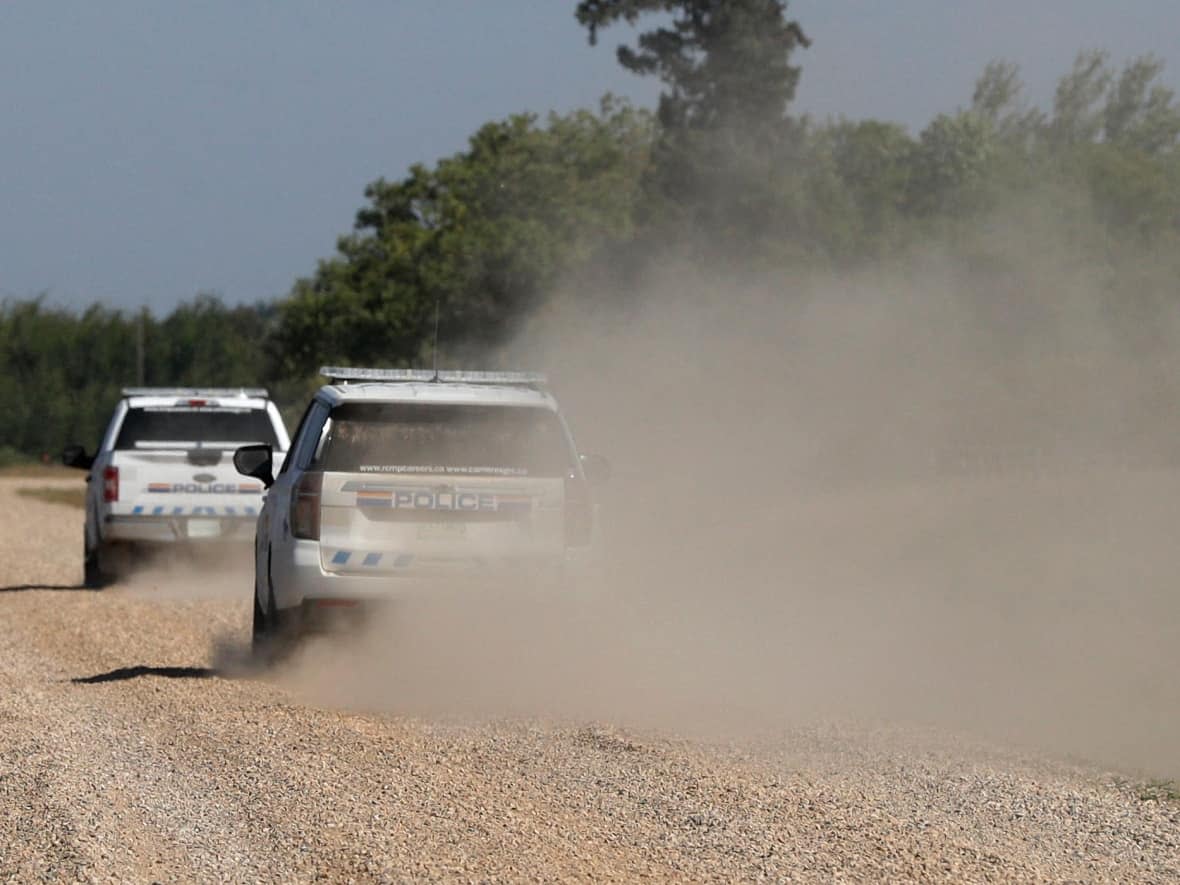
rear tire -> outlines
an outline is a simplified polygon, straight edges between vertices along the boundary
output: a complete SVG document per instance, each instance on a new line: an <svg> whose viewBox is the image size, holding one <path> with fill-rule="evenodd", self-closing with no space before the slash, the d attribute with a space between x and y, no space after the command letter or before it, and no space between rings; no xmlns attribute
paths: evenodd
<svg viewBox="0 0 1180 885"><path fill-rule="evenodd" d="M261 607L256 589L254 596L254 607L251 651L255 660L264 666L269 666L279 661L292 650L296 643L297 636L293 623L289 623L275 605L273 590L268 590L269 613Z"/></svg>
<svg viewBox="0 0 1180 885"><path fill-rule="evenodd" d="M253 598L252 643L256 650L260 643L264 639L267 633L267 625L265 613L262 610L258 600L257 590L254 591Z"/></svg>
<svg viewBox="0 0 1180 885"><path fill-rule="evenodd" d="M256 587L253 596L253 611L251 651L255 660L264 665L270 664L274 660L276 649L276 619L268 615L261 605Z"/></svg>
<svg viewBox="0 0 1180 885"><path fill-rule="evenodd" d="M86 588L93 589L101 589L113 581L114 576L111 571L109 548L101 542L94 548L89 547L84 536L84 544L83 583Z"/></svg>

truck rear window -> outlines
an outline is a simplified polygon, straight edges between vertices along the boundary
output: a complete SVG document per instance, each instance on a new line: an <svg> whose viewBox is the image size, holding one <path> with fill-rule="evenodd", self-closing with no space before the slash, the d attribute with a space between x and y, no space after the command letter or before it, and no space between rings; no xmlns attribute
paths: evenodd
<svg viewBox="0 0 1180 885"><path fill-rule="evenodd" d="M277 447L278 443L272 422L265 410L249 408L203 407L177 407L133 407L126 413L114 447L121 450L158 446L201 446L230 448L249 443L267 443Z"/></svg>
<svg viewBox="0 0 1180 885"><path fill-rule="evenodd" d="M425 404L374 404L359 403L342 405L333 410L313 466L336 472L409 473L559 477L566 475L572 466L572 454L563 423L552 410L534 407Z"/></svg>

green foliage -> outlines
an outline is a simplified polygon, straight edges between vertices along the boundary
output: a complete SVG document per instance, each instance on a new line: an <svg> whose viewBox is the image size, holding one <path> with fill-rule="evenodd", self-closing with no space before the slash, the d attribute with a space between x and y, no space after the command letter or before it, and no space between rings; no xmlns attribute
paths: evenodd
<svg viewBox="0 0 1180 885"><path fill-rule="evenodd" d="M25 466L34 463L28 454L17 449L10 445L2 445L0 448L0 470Z"/></svg>
<svg viewBox="0 0 1180 885"><path fill-rule="evenodd" d="M1051 145L1058 148L1094 142L1103 130L1102 100L1111 85L1112 75L1107 65L1107 53L1099 51L1079 53L1070 73L1059 81L1055 94L1052 119L1049 125L1047 135Z"/></svg>
<svg viewBox="0 0 1180 885"><path fill-rule="evenodd" d="M919 215L956 218L980 209L986 200L987 185L991 182L990 166L996 155L996 135L987 119L971 112L961 112L953 115L939 114L922 132L911 158L911 170L908 182L907 204Z"/></svg>
<svg viewBox="0 0 1180 885"><path fill-rule="evenodd" d="M595 286L564 286L574 291L628 290L627 280L667 253L738 271L841 265L905 254L933 238L970 236L1002 206L1055 206L1052 224L1075 225L1086 246L1112 256L1127 242L1167 250L1180 236L1180 115L1171 92L1159 85L1160 63L1149 57L1133 60L1117 75L1102 52L1082 53L1059 84L1050 113L1028 105L1016 65L998 61L986 66L965 108L938 115L916 137L897 124L880 120L840 120L819 125L786 116L800 72L790 58L807 40L778 0L582 0L575 13L594 41L613 23L658 22L618 55L628 70L658 76L666 84L655 119L609 100L601 110L539 120L527 114L488 124L474 134L466 151L430 166L415 165L401 181L378 180L369 187L353 233L280 305L272 374L306 379L318 363L337 359L384 365L428 364L435 306L439 304L443 363L480 362L561 284L591 277ZM1091 219L1106 233L1096 242Z"/></svg>
<svg viewBox="0 0 1180 885"><path fill-rule="evenodd" d="M809 44L797 22L785 20L786 3L781 0L734 0L724 3L705 0L584 0L578 4L576 15L595 43L599 30L620 20L633 24L644 14L655 12L672 13L670 25L640 35L637 48L623 46L618 49L619 62L634 73L658 75L668 88L660 100L659 120L664 130L734 130L738 131L769 130L770 135L782 124L788 103L792 100L801 70L788 62L795 47Z"/></svg>
<svg viewBox="0 0 1180 885"><path fill-rule="evenodd" d="M27 456L56 455L68 442L80 442L91 448L98 443L122 387L139 382L139 340L143 340L143 383L151 385L256 385L266 377L264 343L272 308L262 306L229 308L213 295L200 295L158 322L149 312L130 314L95 305L80 313L46 306L42 298L0 304L0 368L8 382L0 390L0 413L6 417L0 428L0 452L21 452Z"/></svg>
<svg viewBox="0 0 1180 885"><path fill-rule="evenodd" d="M226 307L216 296L201 294L191 301L180 305L158 324L152 323L151 335L145 334L145 380L154 383L157 378L167 384L219 386L253 383L267 374L266 352L258 345L266 338L274 309L268 305Z"/></svg>
<svg viewBox="0 0 1180 885"><path fill-rule="evenodd" d="M844 192L851 201L849 221L855 231L851 240L841 253L877 256L896 244L894 235L908 210L912 190L910 181L917 173L914 162L917 145L901 125L870 120L866 121L840 121L821 130L815 136L817 158L828 157Z"/></svg>
<svg viewBox="0 0 1180 885"><path fill-rule="evenodd" d="M1162 802L1180 802L1180 782L1173 780L1157 780L1146 781L1138 790L1138 797L1141 801Z"/></svg>
<svg viewBox="0 0 1180 885"><path fill-rule="evenodd" d="M1156 156L1175 147L1180 133L1180 112L1175 103L1174 91L1154 82L1163 71L1163 61L1151 56L1144 56L1130 61L1110 90L1104 110L1104 135L1107 142L1152 156Z"/></svg>
<svg viewBox="0 0 1180 885"><path fill-rule="evenodd" d="M1046 115L1041 110L1029 107L1023 97L1023 87L1017 66L1008 62L994 61L987 65L975 85L970 110L977 119L985 121L999 144L1014 149L1026 149L1044 128L1046 124Z"/></svg>
<svg viewBox="0 0 1180 885"><path fill-rule="evenodd" d="M1175 228L1180 208L1180 180L1175 158L1170 163L1133 147L1122 148L1110 143L1087 145L1074 156L1075 169L1088 189L1100 218L1109 229L1149 239L1170 227Z"/></svg>
<svg viewBox="0 0 1180 885"><path fill-rule="evenodd" d="M316 367L329 361L391 366L430 365L437 309L441 365L480 365L559 289L570 297L623 298L648 265L671 253L723 273L803 271L920 255L930 242L949 243L1002 282L1002 261L1010 221L1053 229L1098 274L1122 279L1117 315L1162 317L1175 292L1176 262L1138 259L1180 254L1180 105L1160 80L1162 62L1146 55L1114 71L1105 52L1082 53L1059 83L1050 111L1029 106L1015 65L995 61L984 69L966 106L937 116L917 134L884 119L813 121L786 115L800 74L791 53L808 42L779 0L582 0L576 14L593 41L615 22L658 21L618 55L628 70L660 77L666 86L655 116L608 97L599 109L546 117L523 114L482 125L460 153L369 184L353 230L337 241L337 250L277 303L230 308L203 294L161 318L94 306L79 314L47 307L41 299L0 304L0 365L9 383L0 391L0 458L55 452L68 440L95 444L122 386L137 381L141 340L145 384L267 384L291 418L317 384Z"/></svg>
<svg viewBox="0 0 1180 885"><path fill-rule="evenodd" d="M621 20L633 24L649 12L671 14L670 22L638 36L637 46L618 48L619 63L635 73L658 76L667 87L660 97L657 118L659 126L651 164L645 174L644 234L648 238L689 238L715 255L748 258L759 252L758 243L790 236L798 232L802 208L798 202L798 183L779 180L780 165L797 145L798 128L786 116L787 106L794 96L801 69L789 63L794 50L810 44L797 22L785 19L786 3L781 0L733 0L724 4L710 0L582 0L575 13L594 43L601 29Z"/></svg>
<svg viewBox="0 0 1180 885"><path fill-rule="evenodd" d="M402 181L377 180L366 189L367 205L357 213L355 232L338 241L339 256L321 263L314 277L297 282L292 297L281 306L277 344L285 371L307 374L323 359L345 358L373 365L400 365L429 361L435 306L439 309L440 341L450 365L463 358L456 344L483 349L509 337L520 317L537 307L559 278L584 264L603 247L625 241L632 235L639 177L648 159L652 123L647 115L608 97L598 112L551 115L543 126L530 114L484 125L471 139L468 150L429 167L416 165Z"/></svg>

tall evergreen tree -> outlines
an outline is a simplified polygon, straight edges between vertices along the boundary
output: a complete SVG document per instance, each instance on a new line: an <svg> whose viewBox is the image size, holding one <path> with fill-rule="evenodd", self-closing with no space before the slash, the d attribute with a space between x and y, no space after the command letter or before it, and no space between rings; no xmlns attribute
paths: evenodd
<svg viewBox="0 0 1180 885"><path fill-rule="evenodd" d="M666 84L657 109L660 133L647 183L653 223L665 223L711 238L727 249L766 235L787 233L790 199L784 200L781 188L783 166L790 161L794 128L785 113L797 87L801 69L790 63L793 51L810 43L797 22L787 19L784 0L581 0L575 14L595 44L600 30L621 20L633 25L648 12L670 14L670 22L639 35L636 45L618 48L619 63L636 74L657 76Z"/></svg>

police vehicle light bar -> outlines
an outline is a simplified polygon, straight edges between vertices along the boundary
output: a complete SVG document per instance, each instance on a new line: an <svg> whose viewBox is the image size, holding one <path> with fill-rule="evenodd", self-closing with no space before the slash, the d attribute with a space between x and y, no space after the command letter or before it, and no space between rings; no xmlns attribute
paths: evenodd
<svg viewBox="0 0 1180 885"><path fill-rule="evenodd" d="M526 385L544 385L547 379L545 374L536 372L440 370L359 368L347 367L321 367L320 374L334 382L443 382L481 384Z"/></svg>
<svg viewBox="0 0 1180 885"><path fill-rule="evenodd" d="M482 371L442 370L437 373L439 381L481 384L499 384L542 385L547 382L547 377L544 373L515 371Z"/></svg>
<svg viewBox="0 0 1180 885"><path fill-rule="evenodd" d="M162 396L184 398L248 397L268 398L268 391L264 388L193 388L171 387L124 387L121 394L125 397L138 396Z"/></svg>

